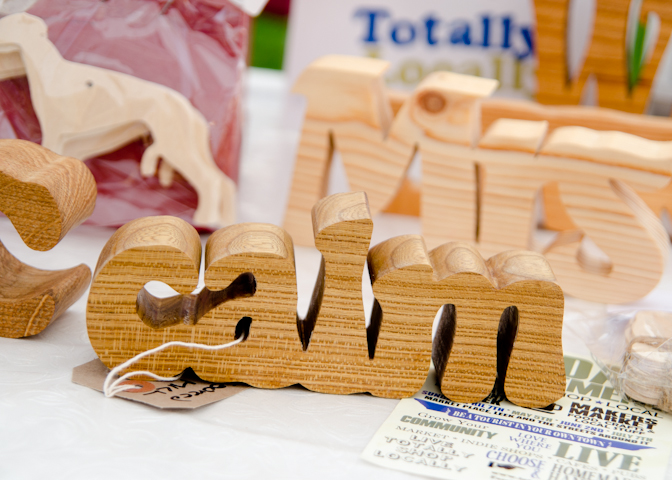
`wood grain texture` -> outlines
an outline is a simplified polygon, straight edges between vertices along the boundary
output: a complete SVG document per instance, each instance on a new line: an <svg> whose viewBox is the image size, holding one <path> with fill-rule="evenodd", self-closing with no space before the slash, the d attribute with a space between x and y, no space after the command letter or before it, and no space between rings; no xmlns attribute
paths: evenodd
<svg viewBox="0 0 672 480"><path fill-rule="evenodd" d="M159 179L163 186L170 186L173 170L178 171L197 192L199 201L193 219L196 224L204 226L223 226L235 221L235 183L215 165L210 148L208 123L183 95L165 86L121 73L65 60L47 37L47 27L42 19L25 13L4 16L0 21L0 53L8 52L0 63L0 77L16 71L16 52L18 51L29 83L31 98L42 132L42 145L57 153L82 160L115 150L134 140L151 135L152 143L143 154L140 167L142 176L156 175L160 158Z"/></svg>
<svg viewBox="0 0 672 480"><path fill-rule="evenodd" d="M381 60L331 55L315 60L300 76L292 90L307 97L307 106L298 149L284 226L298 245L313 245L310 217L311 208L317 201L326 196L330 162L335 148L339 151L352 191L367 191L371 212L375 214L383 209L392 199L413 156L415 146L401 144L392 140L384 141L392 120L392 112L384 84L383 74L390 64Z"/></svg>
<svg viewBox="0 0 672 480"><path fill-rule="evenodd" d="M663 141L668 140L672 137L672 119L663 117L630 113L608 108L580 105L545 105L531 101L495 97L484 99L482 103L481 124L482 131L487 131L494 122L501 118L548 122L548 133L552 132L559 127L576 126L602 131L618 131L653 140Z"/></svg>
<svg viewBox="0 0 672 480"><path fill-rule="evenodd" d="M672 137L672 119L648 115L635 114L606 108L568 105L544 105L529 101L495 98L488 98L482 102L482 130L487 131L494 122L501 118L548 122L548 134L552 133L557 128L570 126L583 127L599 131L610 131L627 133L646 139L660 141L670 141ZM560 199L556 183L544 186L542 193L544 209L543 227L548 229L557 231L574 230L575 226L566 211ZM646 191L637 193L659 217L663 210L672 211L672 198L668 192L669 188L659 193ZM413 191L403 199L397 199L392 203L403 204L413 201Z"/></svg>
<svg viewBox="0 0 672 480"><path fill-rule="evenodd" d="M537 156L525 152L490 150L468 150L455 146L452 151L455 158L469 159L484 169L478 244L481 251L489 255L510 248L540 248L531 243L534 198L546 184L555 184L563 204L577 229L563 231L544 252L565 292L581 298L608 303L621 303L641 298L654 288L662 275L668 250L666 236L661 223L634 191L658 191L669 183L669 160L658 155L661 143L637 139L638 149L633 152L628 135L565 127L554 131L545 142ZM591 253L581 241L584 236L589 238L609 257L605 263Z"/></svg>
<svg viewBox="0 0 672 480"><path fill-rule="evenodd" d="M661 117L628 113L606 108L584 106L542 105L531 101L497 98L485 98L481 104L481 131L488 132L493 123L501 119L527 120L541 122L548 122L548 134L561 127L576 126L601 131L614 131L632 134L645 139L660 141L669 141L672 137L672 119ZM544 228L557 231L570 230L575 227L560 200L556 184L545 185L542 192L544 209ZM386 212L420 216L421 185L405 179L397 194L385 210ZM660 216L662 210L672 211L672 196L666 191L670 188L659 193L644 191L638 193L651 209ZM403 92L396 92L394 97L399 108L410 94Z"/></svg>
<svg viewBox="0 0 672 480"><path fill-rule="evenodd" d="M235 225L218 231L210 237L206 246L206 289L215 292L222 291L250 272L254 272L255 292L253 297L240 296L218 304L196 322L173 325L163 329L153 328L140 321L136 312L136 299L143 284L151 280L163 281L182 294L189 294L196 286L200 261L200 240L195 230L183 221L172 217L149 217L126 225L113 236L100 261L89 298L87 313L87 323L92 344L103 362L112 367L145 350L169 341L178 340L214 345L234 341L239 321L244 317L251 317L250 335L246 341L230 349L212 352L182 348L171 348L134 365L133 369L150 370L161 375L174 375L191 366L200 377L213 381L242 381L258 387L275 388L294 384L291 376L283 374L289 363L292 350L302 352L296 329L296 283L291 238L278 227L262 224ZM264 355L273 345L286 355ZM109 352L111 345L124 343L119 352ZM115 312L104 314L110 304L115 304Z"/></svg>
<svg viewBox="0 0 672 480"><path fill-rule="evenodd" d="M350 393L369 391L375 395L377 391L383 393L385 389L380 389L375 373L369 365L366 325L362 295L362 280L373 227L366 194L361 191L332 195L321 200L313 207L312 216L316 247L322 254L324 265L324 279L322 299L313 329L306 333L307 348L304 355L295 361L295 367L301 374L301 384L312 390L327 393Z"/></svg>
<svg viewBox="0 0 672 480"><path fill-rule="evenodd" d="M294 92L303 94L308 100L284 225L298 245L311 245L308 210L310 206L326 195L329 168L334 149L340 152L352 191L366 191L371 212L375 215L389 204L400 187L404 175L417 148L420 133L449 142L471 145L479 137L480 113L478 99L490 95L497 85L497 81L444 72L437 72L427 77L401 107L393 121L390 103L383 81L383 74L389 63L373 59L339 56L327 56L316 61L304 71L294 87Z"/></svg>
<svg viewBox="0 0 672 480"><path fill-rule="evenodd" d="M542 256L532 252L505 253L485 263L472 246L456 243L428 253L421 237L411 235L392 239L368 250L373 226L365 192L335 194L318 201L312 212L316 245L323 257L307 317L299 318L296 312L297 294L292 238L280 227L263 224L241 224L218 230L207 240L205 256L205 290L193 295L200 261L200 242L195 230L183 221L172 217L151 217L131 222L115 232L101 254L87 304L87 325L92 346L106 366L113 367L138 354L163 343L178 340L212 345L228 343L247 329L245 341L228 349L213 352L173 347L133 364L132 370L149 370L160 375L174 375L191 366L202 379L220 382L241 381L257 387L274 388L300 384L314 391L339 394L366 392L391 399L415 395L427 377L432 356L432 322L440 306L450 302L458 313L456 334L451 336L452 350L442 352L454 374L443 368L446 389L454 400L477 401L490 394L498 366L497 333L504 310L515 305L520 313L517 344L505 348L509 366L505 393L524 406L546 406L563 393L564 381L560 335L562 322L563 296ZM376 299L370 325L366 327L362 293L362 276L367 260ZM180 294L164 300L152 299L143 287L150 280L164 281ZM157 314L149 321L143 317L150 310ZM450 253L467 249L469 255Z"/></svg>
<svg viewBox="0 0 672 480"><path fill-rule="evenodd" d="M480 101L496 89L497 84L495 80L477 78L445 72L435 72L420 83L396 116L390 134L404 143L416 145L421 154L423 170L420 205L423 234L430 248L443 243L449 238L453 240L471 240L476 233L478 210L477 178L478 172L476 165L454 160L447 152L450 145L460 145L470 149L480 137ZM435 105L443 105L439 111L429 111L424 100L429 94ZM455 207L448 223L445 214L446 206Z"/></svg>
<svg viewBox="0 0 672 480"><path fill-rule="evenodd" d="M21 140L0 140L0 209L10 220L26 245L35 250L44 251L50 250L66 235L68 231L81 223L92 214L95 204L96 190L95 181L88 169L82 162L72 158L60 156L36 144Z"/></svg>
<svg viewBox="0 0 672 480"><path fill-rule="evenodd" d="M376 302L372 314L369 338L369 350L376 365L387 366L387 370L395 372L395 382L404 385L403 396L411 396L421 388L427 376L429 369L432 352L432 325L438 309L435 303L427 301L427 287L433 284L433 269L422 237L414 234L392 238L375 246L368 253L368 267Z"/></svg>
<svg viewBox="0 0 672 480"><path fill-rule="evenodd" d="M87 323L92 345L104 363L112 367L143 351L171 340L185 340L213 345L231 341L240 317L251 317L250 335L246 341L228 350L209 352L170 349L134 365L133 369L147 369L163 375L171 375L191 366L201 378L213 381L244 381L256 386L274 388L300 383L315 391L337 393L370 391L381 396L396 397L413 394L406 389L390 387L390 381L370 366L361 285L373 225L364 193L359 192L331 196L318 203L313 212L316 242L325 259L307 319L297 319L297 301L293 246L290 236L278 227L256 224L244 224L223 229L212 235L206 246L206 286L212 290L224 288L242 273L251 272L256 279L256 294L250 298L233 300L223 303L192 325L177 324L161 329L153 329L138 318L136 303L138 292L149 280L163 281L184 295L195 287L200 259L200 245L196 232L183 221L169 217L152 217L132 222L123 227L111 238L100 257L88 302Z"/></svg>
<svg viewBox="0 0 672 480"><path fill-rule="evenodd" d="M445 306L434 347L434 362L444 395L454 401L473 402L482 400L490 394L498 374L498 355L506 357L504 389L508 398L518 405L530 407L547 406L563 396L565 384L561 339L564 298L548 264L539 253L518 251L506 252L485 261L474 247L466 243L452 242L428 252L421 237L410 235L391 239L373 248L368 256L374 293L382 309L376 354L398 355L409 349L404 358L416 358L409 354L414 350L418 360L404 362L405 371L411 374L415 385L422 384L427 366L427 355L432 351L431 338L432 322L440 307ZM498 349L498 332L507 318L504 311L515 306L517 325L506 327L514 329L515 344ZM394 343L400 336L404 342Z"/></svg>
<svg viewBox="0 0 672 480"><path fill-rule="evenodd" d="M115 366L141 352L172 340L190 338L195 341L218 343L219 338L214 335L197 335L201 330L184 324L158 330L150 328L141 321L137 312L137 302L138 294L150 280L164 282L182 295L189 295L197 287L201 255L200 238L194 228L181 219L165 216L141 218L126 224L114 233L102 251L97 264L87 303L87 330L92 346L102 361L109 366ZM151 356L137 364L137 368L172 375L180 374L184 370L165 358L185 354L175 349L169 349L162 355Z"/></svg>
<svg viewBox="0 0 672 480"><path fill-rule="evenodd" d="M216 310L206 319L212 332L224 332L221 343L231 341L238 321L244 317L250 317L252 322L248 339L232 348L217 352L202 352L197 364L199 371L208 372L207 378L213 377L221 381L241 381L257 387L278 388L298 383L291 371L293 359L302 353L302 346L297 331L297 291L293 243L291 238L282 228L265 224L241 224L221 229L210 236L206 245L206 265L205 280L207 288L216 289L224 288L240 274L246 272L252 273L256 280L256 294L252 297L229 302Z"/></svg>
<svg viewBox="0 0 672 480"><path fill-rule="evenodd" d="M22 140L0 140L0 209L10 220L26 245L35 250L46 251L51 249L73 228L90 216L95 204L96 191L95 180L85 165L78 160L60 156L38 145ZM37 269L24 264L10 254L0 242L0 309L1 313L0 336L16 338L38 334L57 318L82 295L88 286L91 276L89 268L83 265L61 271L49 271Z"/></svg>
<svg viewBox="0 0 672 480"><path fill-rule="evenodd" d="M537 101L544 104L579 104L585 83L591 74L595 76L598 84L598 106L636 113L643 113L646 105L656 72L672 31L672 4L665 0L647 0L643 2L637 20L646 25L648 12L655 12L660 17L660 32L649 59L644 64L633 85L630 81L629 60L626 47L632 39L628 35L628 14L631 4L630 0L596 0L595 21L585 60L580 71L574 78L570 75L567 58L567 36L569 16L569 0L534 0L537 27L536 48L538 56L537 80L538 84Z"/></svg>
<svg viewBox="0 0 672 480"><path fill-rule="evenodd" d="M466 202L474 207L468 217L453 219L452 228L460 231L462 236L471 235L476 214L476 190L472 187L476 173L473 167L465 169L446 158L442 148L445 143L472 145L480 138L480 99L489 96L497 86L497 81L444 72L436 72L428 76L402 104L393 119L391 105L383 81L383 74L389 63L373 59L338 56L327 56L316 61L303 72L293 90L309 98L298 150L284 226L298 245L312 245L309 224L308 207L326 195L331 156L336 149L341 154L351 189L366 191L372 215L385 209L401 186L405 173L416 150L421 149L423 160L423 194L420 205L423 216L436 217L436 206L448 202ZM445 178L451 170L459 170L462 177L455 190L445 183Z"/></svg>
<svg viewBox="0 0 672 480"><path fill-rule="evenodd" d="M605 109L588 109L576 119L578 123L597 127L562 126L578 108L523 107L518 117L497 119L482 135L481 103L498 85L495 81L436 71L420 83L414 92L406 97L395 95L397 111L384 138L370 140L379 144L379 153L392 144L419 151L423 164L420 203L422 230L429 249L451 240L476 242L484 255L491 255L510 249L537 249L548 255L559 282L566 292L581 298L612 303L633 301L649 293L659 281L667 253L666 239L658 215L671 207L672 143L604 129L617 124L635 133L652 126L649 137L659 138L665 134L669 120L658 122L623 113L613 114ZM533 244L536 199L540 196L546 201L546 225L560 229L557 238L550 246ZM347 111L373 111L367 105L379 105L384 93L377 91L376 96L362 94L355 104L348 104ZM360 68L375 68L378 75L385 65L358 58ZM501 102L489 111L509 112L513 107ZM349 65L345 58L330 58L332 70L340 63ZM602 255L590 253L590 242L602 249ZM320 83L309 83L315 92L321 90ZM315 174L312 178L320 182L324 183L326 177ZM411 183L405 182L405 192L413 191ZM552 123L541 118L549 111ZM337 137L332 137L332 146L338 143ZM298 166L294 179L301 177ZM369 154L363 149L358 150L365 157Z"/></svg>
<svg viewBox="0 0 672 480"><path fill-rule="evenodd" d="M41 270L24 264L10 254L0 242L0 319L0 336L10 338L26 337L38 334L67 310L88 288L91 277L90 269L84 264L66 270L52 271Z"/></svg>

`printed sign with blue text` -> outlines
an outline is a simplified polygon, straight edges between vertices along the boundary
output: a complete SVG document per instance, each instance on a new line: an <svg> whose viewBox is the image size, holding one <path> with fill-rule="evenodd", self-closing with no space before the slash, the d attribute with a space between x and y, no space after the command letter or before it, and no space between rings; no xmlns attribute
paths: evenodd
<svg viewBox="0 0 672 480"><path fill-rule="evenodd" d="M483 0L473 1L419 0L411 2L400 0L342 0L337 2L324 0L292 0L285 66L291 84L310 62L326 54L343 54L381 58L392 62L385 79L391 89L411 90L425 76L438 69L498 79L500 83L499 95L517 98L533 98L537 88L535 71L537 64L534 0ZM591 38L595 1L591 0L570 1L567 30L568 45L566 59L569 73L580 70ZM655 111L670 113L668 107L672 104L672 48L668 48L658 67L650 99L652 104L664 104ZM655 40L657 30L650 28L648 38ZM586 103L594 103L588 91ZM627 48L624 44L612 48Z"/></svg>
<svg viewBox="0 0 672 480"><path fill-rule="evenodd" d="M402 400L365 449L361 458L383 467L444 479L493 479L587 480L664 479L671 450L672 417L658 410L621 398L598 367L589 359L565 356L567 382L566 395L548 409L530 409L518 407L506 401L493 401L471 404L462 404L450 401L440 393L432 373L420 392L412 398Z"/></svg>

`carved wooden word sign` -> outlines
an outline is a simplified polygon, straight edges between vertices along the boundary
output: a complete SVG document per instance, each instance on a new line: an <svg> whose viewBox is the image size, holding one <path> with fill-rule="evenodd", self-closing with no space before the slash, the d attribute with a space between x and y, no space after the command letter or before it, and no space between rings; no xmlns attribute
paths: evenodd
<svg viewBox="0 0 672 480"><path fill-rule="evenodd" d="M308 99L284 226L298 244L311 245L309 205L324 197L333 149L339 150L351 188L368 192L373 214L381 212L396 194L414 154L419 151L422 161L420 208L423 234L430 249L452 240L474 242L486 257L510 249L540 250L549 261L564 291L579 298L607 303L630 302L647 295L658 283L664 270L669 244L663 225L642 198L651 196L657 206L663 196L672 206L672 141L656 141L618 132L597 131L577 126L559 127L548 134L548 122L500 118L481 135L481 101L495 90L497 81L438 71L427 77L393 114L382 77L388 62L367 58L328 56L314 62L303 73L293 89ZM534 244L535 200L546 189L551 189L567 225L549 245ZM588 246L595 244L603 252L595 254Z"/></svg>
<svg viewBox="0 0 672 480"><path fill-rule="evenodd" d="M174 217L150 217L133 221L116 231L100 255L88 301L87 326L93 348L108 367L115 366L144 351L175 339L217 346L245 334L246 340L231 348L214 352L174 347L141 360L132 369L174 376L190 366L204 380L223 382L239 381L268 389L300 384L314 391L333 393L369 392L377 396L396 398L410 396L419 390L426 379L432 355L432 323L440 307L446 305L433 352L444 394L455 401L478 402L490 393L497 377L509 399L521 406L546 407L563 395L565 382L561 340L564 296L543 256L527 251L505 252L486 261L468 244L450 243L428 252L421 236L411 235L393 238L369 250L373 225L364 192L331 195L316 204L312 212L316 246L323 256L307 317L297 317L297 289L292 238L281 228L265 224L238 224L218 230L207 241L205 255L205 287L199 294L191 294L198 282L202 246L194 228ZM362 274L367 262L376 300L368 329L362 301ZM143 287L150 281L163 281L181 294L167 299L156 299Z"/></svg>
<svg viewBox="0 0 672 480"><path fill-rule="evenodd" d="M0 140L0 209L11 221L26 245L35 250L49 251L73 228L90 216L95 205L96 191L95 181L88 169L81 161L72 158L62 157L33 143L21 140ZM24 264L10 254L0 242L0 336L14 338L36 335L60 315L84 293L91 279L91 273L86 264L60 271L49 271L37 269Z"/></svg>

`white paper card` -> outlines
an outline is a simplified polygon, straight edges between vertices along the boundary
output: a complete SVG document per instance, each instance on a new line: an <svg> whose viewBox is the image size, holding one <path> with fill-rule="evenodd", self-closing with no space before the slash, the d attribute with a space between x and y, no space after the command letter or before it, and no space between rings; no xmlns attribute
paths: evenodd
<svg viewBox="0 0 672 480"><path fill-rule="evenodd" d="M485 403L463 404L452 402L441 394L432 371L422 390L412 398L402 400L365 449L361 458L380 466L431 477L458 480L492 479L496 480L529 479L558 480L582 480L664 479L672 447L672 416L641 404L623 400L598 367L586 358L564 356L568 376L566 394L550 410L521 408L506 401Z"/></svg>

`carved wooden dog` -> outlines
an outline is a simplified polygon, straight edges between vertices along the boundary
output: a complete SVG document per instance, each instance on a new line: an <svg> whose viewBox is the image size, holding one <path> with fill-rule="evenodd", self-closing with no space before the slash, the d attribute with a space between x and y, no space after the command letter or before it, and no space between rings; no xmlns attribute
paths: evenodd
<svg viewBox="0 0 672 480"><path fill-rule="evenodd" d="M40 18L26 14L15 14L0 19L0 77L17 74L19 54L28 79L32 101L42 130L42 145L56 153L82 159L112 151L142 136L151 134L153 142L144 152L141 162L141 173L146 176L155 175L160 157L159 178L163 185L170 185L174 168L196 189L199 201L193 219L194 223L204 226L221 226L233 223L235 219L235 184L216 166L210 150L208 125L202 114L195 109L183 95L167 87L117 72L65 60L47 37L47 27Z"/></svg>
<svg viewBox="0 0 672 480"><path fill-rule="evenodd" d="M196 230L174 217L150 217L134 221L117 230L100 255L88 301L87 324L92 346L106 366L113 367L146 350L176 339L211 345L227 343L249 330L246 340L232 348L216 352L174 347L143 359L131 368L172 376L191 366L203 379L226 382L239 381L263 388L277 388L299 383L314 391L333 393L369 392L377 396L396 398L413 395L425 382L432 354L432 324L439 307L446 305L435 343L434 358L444 394L455 401L480 401L490 393L498 377L509 399L523 406L542 407L563 396L565 382L561 340L564 298L545 259L535 252L505 252L485 262L474 248L464 243L450 243L428 252L421 237L412 235L394 238L368 250L373 226L364 192L338 194L323 199L313 208L314 239L323 259L306 318L296 316L297 291L292 238L281 228L265 224L239 224L216 231L207 242L205 256L205 290L190 295L197 285L202 248ZM361 279L367 260L376 300L368 329L363 308ZM166 282L181 296L156 300L142 287L151 280Z"/></svg>

